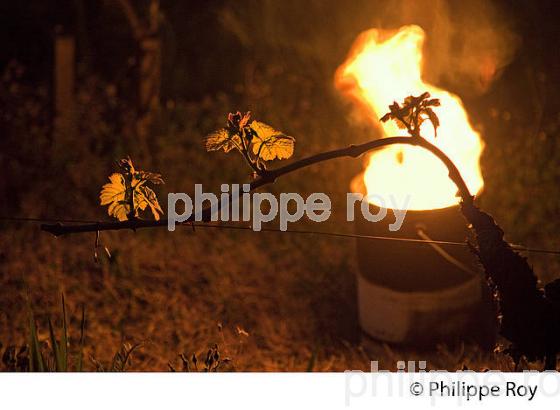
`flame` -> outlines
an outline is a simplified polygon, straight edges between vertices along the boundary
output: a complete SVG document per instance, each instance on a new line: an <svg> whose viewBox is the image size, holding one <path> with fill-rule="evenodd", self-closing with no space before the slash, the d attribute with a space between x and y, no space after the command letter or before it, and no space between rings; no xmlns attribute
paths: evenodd
<svg viewBox="0 0 560 410"><path fill-rule="evenodd" d="M426 91L441 101L441 106L433 108L441 122L436 139L431 122L425 121L421 127L421 135L446 153L459 169L471 193L476 194L483 188L483 182L479 162L483 147L480 135L471 128L467 114L459 97L449 92L422 81L422 50L425 34L421 27L411 25L402 27L391 35L376 29L366 31L358 37L346 62L337 70L336 85L358 101L378 118L384 115L393 101L401 102L409 95L419 95ZM372 153L364 175L364 182L368 193L374 193L384 198L393 195L398 204L404 204L409 197L408 210L419 210L444 208L458 203L457 188L448 177L446 167L429 152L419 147L405 146L391 146ZM381 124L385 136L406 135L393 121ZM387 206L382 203L375 203L379 206ZM376 202L371 197L369 202Z"/></svg>

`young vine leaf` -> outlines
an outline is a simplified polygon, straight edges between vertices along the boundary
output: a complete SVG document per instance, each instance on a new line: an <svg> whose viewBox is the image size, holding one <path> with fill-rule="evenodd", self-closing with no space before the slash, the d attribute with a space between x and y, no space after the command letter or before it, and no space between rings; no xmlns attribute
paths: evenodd
<svg viewBox="0 0 560 410"><path fill-rule="evenodd" d="M109 183L103 185L100 195L100 204L103 206L108 205L108 214L116 218L120 221L135 219L139 217L139 211L143 211L149 208L155 220L159 220L163 211L160 206L155 193L147 184L150 183L155 185L164 183L160 174L143 171L135 169L130 158L119 160L120 173L113 173L109 178Z"/></svg>
<svg viewBox="0 0 560 410"><path fill-rule="evenodd" d="M251 113L247 112L244 114L238 112L228 114L226 127L216 131L208 135L205 140L205 146L208 151L213 151L222 150L226 153L234 149L240 152L245 159L257 174L266 170L265 162L277 159L285 159L289 158L293 155L294 149L295 138L285 134L264 123L251 119Z"/></svg>
<svg viewBox="0 0 560 410"><path fill-rule="evenodd" d="M286 135L278 131L266 124L254 120L251 125L251 129L255 131L252 147L253 149L253 154L266 161L277 159L288 159L293 155L294 149L294 138Z"/></svg>
<svg viewBox="0 0 560 410"><path fill-rule="evenodd" d="M434 134L437 138L437 129L440 124L439 119L431 107L440 106L440 100L436 98L430 100L430 95L427 91L419 96L409 96L405 98L402 107L399 103L395 102L389 106L390 112L381 117L380 121L385 122L391 119L395 121L398 127L402 129L407 129L410 135L415 136L420 136L420 127L424 121L428 120L432 123L434 130Z"/></svg>
<svg viewBox="0 0 560 410"><path fill-rule="evenodd" d="M217 151L223 149L226 153L230 151L235 148L240 149L241 145L241 140L238 134L233 134L227 130L228 129L223 128L212 133L208 135L206 139L205 144L207 151Z"/></svg>

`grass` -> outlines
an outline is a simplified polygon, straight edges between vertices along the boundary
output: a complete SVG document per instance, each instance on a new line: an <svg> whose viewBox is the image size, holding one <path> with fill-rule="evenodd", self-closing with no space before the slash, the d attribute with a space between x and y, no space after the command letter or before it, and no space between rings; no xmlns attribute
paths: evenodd
<svg viewBox="0 0 560 410"><path fill-rule="evenodd" d="M78 342L74 360L71 359L69 336L64 295L62 293L61 308L61 327L56 330L50 315L47 319L49 332L46 341L40 336L31 304L28 306L29 322L28 332L29 336L28 343L18 347L14 345L8 346L2 354L2 363L4 367L0 369L4 371L37 372L84 372L84 362L85 330L86 324L85 307L82 305ZM110 365L106 367L91 355L90 359L95 371L108 371L115 372L127 370L127 366L130 364L133 352L141 347L141 342L133 345L124 342L111 360ZM0 353L3 348L0 344Z"/></svg>
<svg viewBox="0 0 560 410"><path fill-rule="evenodd" d="M41 348L41 343L39 339L35 318L31 306L29 306L29 335L30 339L29 344L30 348L29 371L48 371L65 372L73 370L79 372L83 371L83 351L85 339L85 307L82 306L82 312L80 324L80 330L78 350L76 354L75 367L71 369L70 362L68 331L64 294L62 294L61 303L62 325L59 330L60 336L58 339L52 321L48 316L49 340L50 344L48 344L46 350Z"/></svg>
<svg viewBox="0 0 560 410"><path fill-rule="evenodd" d="M138 371L168 370L169 363L177 370L184 370L184 357L204 357L211 346L219 345L221 356L230 358L230 362L217 370L260 371L342 371L348 369L369 370L371 360L378 360L382 368L395 369L397 360L427 360L429 367L438 369L487 368L512 369L511 364L506 356L482 352L473 346L441 347L439 351L426 353L374 343L365 343L359 338L354 291L354 245L352 241L317 238L313 240L271 233L191 231L187 229L171 234L164 231L116 232L101 237L111 251L111 258L101 252L99 264L93 261L93 237L83 236L54 239L46 235L34 235L34 228L26 227L13 233L8 261L4 266L9 275L4 277L3 290L7 284L13 291L1 293L3 312L9 309L9 323L4 312L0 317L2 340L17 344L24 342L28 322L18 306L25 306L24 289L29 286L36 319L38 323L32 345L41 346L47 339L60 353L53 356L64 357L60 342L67 328L82 329L84 321L79 320L81 305L88 304L87 342L83 347L85 361L81 366L87 370L125 369L122 364L130 354L125 351L117 358L112 354L120 345L134 346L133 361L125 368ZM66 296L65 309L68 313L68 322L49 332L50 312L56 309L58 296L62 290ZM82 346L84 339L70 334L70 346ZM33 266L42 266L41 274L34 273ZM69 368L62 362L59 369Z"/></svg>
<svg viewBox="0 0 560 410"><path fill-rule="evenodd" d="M179 229L171 234L164 229L101 233L100 244L111 252L99 252L97 263L94 259L95 235L76 235L56 239L31 224L1 224L0 233L0 338L10 370L18 367L18 353L31 355L36 370L125 370L140 371L193 370L192 355L203 370L209 353L216 345L222 362L216 370L259 371L318 371L369 370L371 360L378 360L380 369L395 369L398 360L427 360L429 369L513 369L511 361L501 353L483 352L471 345L443 346L429 353L362 340L357 320L355 243L351 240L272 233ZM304 82L295 77L286 82L281 71L271 72L255 83L239 87L239 94L218 94L196 102L178 103L162 112L160 123L151 134L148 153L139 148L130 129L119 130L102 116L103 101L87 100L80 108L80 133L69 146L57 147L63 158L36 147L46 145L49 137L40 130L28 135L25 126L34 122L21 112L20 126L5 137L17 147L5 180L10 182L3 211L25 216L106 219L105 210L98 205L98 191L113 170L111 162L129 153L139 167L161 173L167 182L159 198L165 204L164 192L191 192L194 183L202 183L205 190L219 192L219 184L247 181L249 172L239 157L205 153L201 140L207 132L222 126L227 111L251 109L256 117L296 137L295 158L333 148L366 141L372 137L371 126L355 120L333 92L322 84ZM555 245L549 206L538 208L532 197L500 189L515 164L538 160L533 153L552 155L552 149L536 150L517 141L504 162L505 147L496 136L503 127L496 123L485 134L487 146L483 163L488 188L481 200L516 241L532 240L526 245ZM329 193L333 202L333 215L320 229L353 231L345 221L345 203L349 182L362 168L362 161L336 160L289 176L266 188L272 192ZM550 257L531 259L545 279L557 276L558 262ZM514 177L521 185L528 178L520 167ZM526 206L532 211L530 221L517 217ZM50 318L60 309L59 294L66 295L57 321ZM33 308L31 318L25 307L28 301ZM301 227L318 228L304 220ZM29 344L29 353L21 352L21 346ZM539 229L541 222L548 222L546 230ZM85 330L84 304L88 312Z"/></svg>
<svg viewBox="0 0 560 410"><path fill-rule="evenodd" d="M62 294L61 303L61 327L56 330L50 315L47 319L49 332L48 339L44 340L39 334L32 307L28 303L28 343L19 347L12 345L7 347L2 356L2 363L5 371L58 372L76 371L80 373L83 369L83 353L85 338L85 309L82 305L82 314L80 324L79 342L75 360L71 361L69 350L69 342L65 300ZM72 362L75 367L70 367Z"/></svg>

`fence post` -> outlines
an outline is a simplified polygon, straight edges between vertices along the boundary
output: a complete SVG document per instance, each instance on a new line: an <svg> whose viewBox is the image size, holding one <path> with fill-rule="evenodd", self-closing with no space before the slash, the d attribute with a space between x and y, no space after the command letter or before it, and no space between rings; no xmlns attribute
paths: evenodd
<svg viewBox="0 0 560 410"><path fill-rule="evenodd" d="M54 106L55 110L54 125L54 141L58 151L63 147L67 149L72 138L75 134L76 123L75 118L76 113L75 106L75 40L73 36L62 34L59 32L55 35L54 54Z"/></svg>

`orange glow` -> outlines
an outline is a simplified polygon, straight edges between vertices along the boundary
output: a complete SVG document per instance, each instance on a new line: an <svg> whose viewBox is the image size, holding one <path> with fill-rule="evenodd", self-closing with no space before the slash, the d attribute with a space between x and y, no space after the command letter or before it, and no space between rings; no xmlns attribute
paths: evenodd
<svg viewBox="0 0 560 410"><path fill-rule="evenodd" d="M431 122L425 121L421 127L421 135L444 151L458 167L472 194L478 193L484 186L479 164L483 146L480 136L471 126L466 112L459 97L422 81L422 50L425 34L420 27L412 25L403 27L391 35L376 29L366 31L358 37L347 60L338 70L336 76L337 87L355 98L377 119L384 115L393 101L401 103L409 95L417 96L426 91L441 101L441 106L433 108L441 122L435 139ZM458 203L457 189L448 177L446 167L429 152L419 147L405 146L391 146L371 154L364 175L365 185L369 194L374 193L385 198L393 194L399 204L405 203L405 198L410 194L409 210L418 210L444 208ZM381 124L384 136L406 136L406 131L398 129L393 121Z"/></svg>

